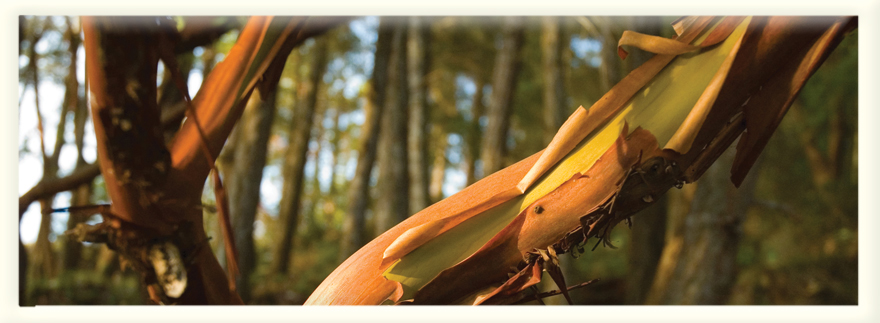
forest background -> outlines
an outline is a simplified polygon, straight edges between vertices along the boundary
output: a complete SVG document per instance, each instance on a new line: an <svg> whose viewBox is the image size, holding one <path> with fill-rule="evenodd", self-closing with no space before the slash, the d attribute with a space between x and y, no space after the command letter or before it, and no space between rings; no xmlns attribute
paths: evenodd
<svg viewBox="0 0 880 323"><path fill-rule="evenodd" d="M408 18L357 17L311 40L292 53L275 90L274 108L247 110L217 162L228 187L250 182L250 189L230 190L235 228L253 226L235 236L253 235L253 249L238 248L246 279L240 280L239 291L246 304L300 304L349 253L347 237L362 236L361 245L402 219L490 173L543 149L564 119L579 105L588 106L650 54L637 52L622 62L616 55L616 43L623 29L670 37L672 17L585 17L541 18L426 17L418 20L419 28ZM858 300L858 35L857 31L845 39L807 84L750 175L750 183L735 191L729 183L724 157L698 182L670 192L654 207L636 216L633 229L617 228L612 239L620 249L597 248L578 259L563 257L567 280L574 283L599 278L600 282L572 294L578 304L856 304ZM19 196L41 181L61 178L91 165L96 156L86 104L79 18L26 16L20 20L19 65ZM99 218L76 218L64 213L40 214L40 203L33 203L21 219L20 234L27 256L22 304L144 304L148 296L133 272L121 270L116 256L104 246L71 242L61 233L80 222L95 223ZM194 95L204 76L232 46L244 17L204 18L219 31L212 40L177 56L189 72L187 82ZM363 126L371 112L365 89L376 84L373 66L382 55L410 54L410 38L422 39L424 70L407 65L387 75L382 126L371 130ZM698 259L688 256L687 243L705 233L727 248L735 262L725 277L702 277ZM101 203L108 201L99 176L91 184L44 201L44 208ZM362 142L369 135L378 136L375 170L367 173L368 190L354 190ZM221 262L225 259L210 187L204 193L206 231ZM346 225L355 193L368 200L363 227ZM405 45L377 51L380 24L405 37ZM161 102L162 98L176 98L167 73L160 67L160 107L172 109L180 102ZM718 199L728 201L734 211L702 219L700 209ZM490 119L509 124L501 132L502 144L486 144L497 130L489 127ZM692 293L707 281L720 281L721 288ZM712 223L723 223L732 235L714 235Z"/></svg>

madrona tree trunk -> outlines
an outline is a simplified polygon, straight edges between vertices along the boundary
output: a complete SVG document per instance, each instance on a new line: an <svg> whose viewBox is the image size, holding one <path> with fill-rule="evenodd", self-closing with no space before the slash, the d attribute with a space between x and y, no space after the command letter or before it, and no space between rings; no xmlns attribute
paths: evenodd
<svg viewBox="0 0 880 323"><path fill-rule="evenodd" d="M210 74L187 110L188 117L170 143L165 143L157 104L156 69L160 56L171 71L177 70L174 48L185 40L170 19L162 17L84 17L86 56L93 120L100 164L112 205L102 211L104 222L77 232L80 240L106 243L129 262L143 277L153 302L169 304L242 304L234 285L206 245L208 238L204 228L201 199L206 178L212 173L219 210L225 210L225 193L213 165L233 127L240 117L254 86L261 83L267 70L281 69L290 51L306 39L327 30L344 19L331 17L306 19L302 17L252 17L244 28L225 61ZM221 225L225 237L232 238L231 225L225 220ZM181 88L185 87L181 77L175 77ZM227 244L227 253L236 249Z"/></svg>

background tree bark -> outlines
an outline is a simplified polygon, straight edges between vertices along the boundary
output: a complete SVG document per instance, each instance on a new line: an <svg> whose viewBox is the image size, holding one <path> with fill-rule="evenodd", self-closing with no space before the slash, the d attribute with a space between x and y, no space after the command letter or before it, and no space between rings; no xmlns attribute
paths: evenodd
<svg viewBox="0 0 880 323"><path fill-rule="evenodd" d="M438 127L434 127L435 138L440 138L440 140L435 141L434 146L433 159L431 171L431 175L429 191L432 203L435 203L443 199L443 186L445 179L446 168L447 164L446 151L448 144L445 134L443 134L443 130Z"/></svg>
<svg viewBox="0 0 880 323"><path fill-rule="evenodd" d="M562 81L562 66L561 53L563 49L563 45L560 26L559 25L559 17L546 16L541 18L542 25L541 38L543 74L544 130L543 134L544 140L544 145L549 144L552 139L561 126L566 117L566 111L565 102L566 98Z"/></svg>
<svg viewBox="0 0 880 323"><path fill-rule="evenodd" d="M379 168L378 195L374 220L374 237L379 235L408 217L410 213L409 204L410 197L409 188L410 182L407 169L407 123L408 118L407 107L408 98L406 76L406 39L407 31L405 20L395 20L391 48L391 54L388 66L388 85L385 104L387 112L383 114L378 159Z"/></svg>
<svg viewBox="0 0 880 323"><path fill-rule="evenodd" d="M676 263L665 263L673 269L664 268L663 271L672 273L668 278L659 275L648 299L648 304L679 304L721 305L726 304L738 270L736 262L737 249L742 235L742 223L752 202L759 165L757 161L747 178L738 189L730 182L729 170L735 155L735 149L730 148L708 169L697 183L698 188L689 212L684 221L684 232Z"/></svg>
<svg viewBox="0 0 880 323"><path fill-rule="evenodd" d="M59 161L61 149L65 142L64 136L66 129L68 111L75 111L78 95L76 86L75 73L72 82L68 76L66 82L64 99L60 108L60 115L59 122L56 126L56 135L52 151L47 153L44 126L39 98L40 74L37 65L40 56L36 50L36 45L52 25L51 18L35 22L43 24L43 29L32 37L29 49L30 58L28 66L31 71L32 83L34 89L35 103L40 139L40 151L43 161L43 175L41 181L52 181L57 179L59 168ZM36 243L32 254L31 269L36 276L42 278L51 278L56 276L59 270L56 255L52 248L49 238L51 231L52 214L50 211L53 207L55 194L50 194L39 200L41 208L41 220Z"/></svg>
<svg viewBox="0 0 880 323"><path fill-rule="evenodd" d="M294 113L294 120L289 137L289 144L285 159L284 172L284 184L282 190L282 197L279 203L279 217L281 221L281 238L278 243L274 259L274 264L272 272L283 275L288 271L293 245L293 236L296 231L299 220L304 177L303 173L317 101L317 93L327 64L326 59L326 41L318 39L315 43L310 53L311 59L309 80L299 86L297 107L298 113Z"/></svg>
<svg viewBox="0 0 880 323"><path fill-rule="evenodd" d="M484 135L481 156L483 167L483 175L494 173L505 166L505 158L507 151L507 137L510 124L510 118L512 110L511 103L517 81L520 62L520 50L522 46L524 33L522 17L505 17L503 23L501 34L502 41L496 57L493 75L491 100L486 113L488 121Z"/></svg>
<svg viewBox="0 0 880 323"><path fill-rule="evenodd" d="M234 230L235 243L238 255L239 276L236 281L238 293L247 304L251 297L251 276L256 264L256 253L253 234L255 218L260 201L260 187L266 162L269 139L277 104L277 86L282 73L281 69L267 71L262 82L254 91L248 102L247 106L238 126L238 136L231 172L226 176L229 196L230 215Z"/></svg>
<svg viewBox="0 0 880 323"><path fill-rule="evenodd" d="M348 205L347 215L343 224L339 261L342 262L366 243L365 232L365 215L368 208L370 179L377 153L377 149L380 132L380 123L383 114L388 80L388 69L391 51L391 39L393 35L393 29L388 17L380 18L378 29L372 76L370 82L370 88L364 108L366 117L361 132L361 145L358 150L358 159L355 174L351 182L348 193Z"/></svg>
<svg viewBox="0 0 880 323"><path fill-rule="evenodd" d="M468 126L467 135L467 153L465 154L466 162L466 181L467 185L472 184L482 177L482 169L477 169L477 161L480 155L482 138L482 128L480 122L485 110L483 102L484 94L485 82L478 78L476 82L476 90L473 96L471 106L471 111L472 119Z"/></svg>
<svg viewBox="0 0 880 323"><path fill-rule="evenodd" d="M428 54L430 41L426 18L413 16L408 18L408 28L406 44L406 53L409 108L409 121L407 143L409 176L410 180L410 197L409 214L414 214L430 205L428 163L428 132L429 116L427 106L427 88Z"/></svg>

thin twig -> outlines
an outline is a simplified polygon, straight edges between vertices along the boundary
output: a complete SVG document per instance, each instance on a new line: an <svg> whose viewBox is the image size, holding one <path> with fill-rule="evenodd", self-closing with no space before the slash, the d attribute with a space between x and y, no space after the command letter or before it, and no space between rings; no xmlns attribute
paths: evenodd
<svg viewBox="0 0 880 323"><path fill-rule="evenodd" d="M551 291L527 296L513 303L512 305L517 305L525 303L530 301L537 300L556 295L563 293L561 290L553 290ZM575 289L581 288L596 282L600 279L594 279L589 281L568 287L567 286L566 291L571 291Z"/></svg>

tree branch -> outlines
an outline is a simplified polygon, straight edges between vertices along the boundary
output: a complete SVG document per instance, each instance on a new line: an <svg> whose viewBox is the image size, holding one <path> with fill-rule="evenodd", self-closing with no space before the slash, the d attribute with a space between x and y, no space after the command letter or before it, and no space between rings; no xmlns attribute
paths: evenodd
<svg viewBox="0 0 880 323"><path fill-rule="evenodd" d="M19 198L19 219L20 221L24 213L28 208L30 204L39 199L48 196L61 192L74 189L92 180L101 173L98 163L94 163L89 165L82 167L65 177L52 180L44 180L40 182Z"/></svg>

